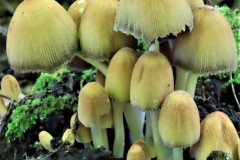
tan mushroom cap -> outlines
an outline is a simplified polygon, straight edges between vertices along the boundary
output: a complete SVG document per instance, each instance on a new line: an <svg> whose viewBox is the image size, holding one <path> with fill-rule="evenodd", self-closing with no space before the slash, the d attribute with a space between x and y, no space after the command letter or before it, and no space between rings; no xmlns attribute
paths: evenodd
<svg viewBox="0 0 240 160"><path fill-rule="evenodd" d="M154 152L151 149L144 141L140 140L137 141L133 143L135 144L132 145L128 151L127 156L127 160L150 160L156 156Z"/></svg>
<svg viewBox="0 0 240 160"><path fill-rule="evenodd" d="M74 129L74 127L78 127L77 128L75 132L76 141L80 143L88 143L92 141L91 133L90 128L85 127L82 123L79 122L77 126L74 125L76 125L76 121L78 121L76 112L75 114L71 116L70 123L71 130L72 129Z"/></svg>
<svg viewBox="0 0 240 160"><path fill-rule="evenodd" d="M206 159L210 155L212 151L221 151L226 153L230 155L233 159L234 160L238 160L238 142L239 138L236 130L233 124L227 115L222 112L216 111L204 118L204 119L201 123L201 131L200 140L195 144L191 148L191 156L196 158L196 160L201 160Z"/></svg>
<svg viewBox="0 0 240 160"><path fill-rule="evenodd" d="M173 51L174 55L174 63L179 66L194 73L198 73L203 74L213 73L221 71L235 71L237 68L237 50L235 40L231 28L229 24L225 18L220 12L213 8L205 5L206 6L196 8L193 13L194 13L194 27L191 33L187 33L179 34L175 40Z"/></svg>
<svg viewBox="0 0 240 160"><path fill-rule="evenodd" d="M22 92L19 84L17 80L14 76L8 74L6 75L2 78L1 85L1 93L6 96L17 101L18 99L19 94L23 93Z"/></svg>
<svg viewBox="0 0 240 160"><path fill-rule="evenodd" d="M68 10L68 12L74 21L77 27L78 30L80 25L82 15L86 5L88 4L86 3L90 0L77 0L71 4Z"/></svg>
<svg viewBox="0 0 240 160"><path fill-rule="evenodd" d="M130 100L130 85L133 68L137 59L136 52L132 49L127 47L123 47L125 48L120 49L113 57L110 62L107 73L106 78L105 88L109 96L115 99L120 102L129 102Z"/></svg>
<svg viewBox="0 0 240 160"><path fill-rule="evenodd" d="M7 38L7 54L10 65L15 69L21 72L40 71L45 71L50 72L56 70L73 56L72 51L77 48L77 32L75 23L64 8L54 0L24 0L17 8L13 16L9 25L8 33Z"/></svg>
<svg viewBox="0 0 240 160"><path fill-rule="evenodd" d="M178 90L180 91L175 91L169 94L164 100L161 106L159 117L158 125L160 135L164 143L165 144L173 148L178 147L183 147L183 148L191 146L199 140L200 134L200 120L198 110L196 105L193 99L187 92Z"/></svg>
<svg viewBox="0 0 240 160"><path fill-rule="evenodd" d="M147 52L142 55L137 61L134 67L131 79L130 90L130 99L132 104L137 106L143 110L157 110L160 105L160 104L165 96L171 92L172 92L174 87L173 82L173 75L172 68L169 62L165 56L159 52L151 51L152 52Z"/></svg>
<svg viewBox="0 0 240 160"><path fill-rule="evenodd" d="M123 32L124 33L133 35L136 39L141 39L148 43L159 37L163 38L170 34L177 35L180 31L185 31L185 27L188 26L191 31L193 24L193 17L191 9L189 4L184 0L151 0L121 0L117 12L116 19L114 27L114 30Z"/></svg>
<svg viewBox="0 0 240 160"><path fill-rule="evenodd" d="M51 144L51 140L53 140L53 138L51 134L46 131L41 131L38 136L40 142L43 147L47 150L52 151L53 149Z"/></svg>
<svg viewBox="0 0 240 160"><path fill-rule="evenodd" d="M119 49L123 47L134 47L136 44L136 40L132 36L128 36L120 32L115 32L113 29L118 2L118 0L90 0L87 5L82 16L79 32L80 44L82 50L85 55L102 61L109 60L112 55Z"/></svg>
<svg viewBox="0 0 240 160"><path fill-rule="evenodd" d="M4 101L2 97L0 97L0 119L6 114L8 110L6 106L5 105Z"/></svg>
<svg viewBox="0 0 240 160"><path fill-rule="evenodd" d="M67 144L71 146L73 146L75 142L75 136L73 132L73 130L68 128L68 130L67 128L63 134L62 138L62 142Z"/></svg>
<svg viewBox="0 0 240 160"><path fill-rule="evenodd" d="M96 82L91 82L87 84L81 89L81 90L79 94L78 109L78 118L79 120L84 126L89 127L93 127L95 119L100 118L100 120L102 116L105 116L111 112L111 107L109 98L106 92L102 86Z"/></svg>

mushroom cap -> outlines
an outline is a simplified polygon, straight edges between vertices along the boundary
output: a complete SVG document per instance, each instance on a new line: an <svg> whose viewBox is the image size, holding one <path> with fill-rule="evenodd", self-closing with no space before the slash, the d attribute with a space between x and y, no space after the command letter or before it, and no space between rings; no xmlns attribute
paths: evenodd
<svg viewBox="0 0 240 160"><path fill-rule="evenodd" d="M225 113L218 111L216 111L212 113L205 117L201 123L201 131L200 140L195 144L191 147L191 156L195 157L196 159L197 160L201 160L206 159L210 155L212 151L221 151L226 153L230 155L233 159L234 160L238 160L238 143L239 139L238 134L233 124L229 118Z"/></svg>
<svg viewBox="0 0 240 160"><path fill-rule="evenodd" d="M93 127L95 119L100 118L101 120L101 117L106 115L110 113L111 111L111 107L109 98L106 92L102 86L96 82L91 82L87 84L81 89L81 90L79 94L78 109L78 118L79 120L84 126L89 127Z"/></svg>
<svg viewBox="0 0 240 160"><path fill-rule="evenodd" d="M132 49L127 47L123 47L125 48L120 49L113 57L110 62L107 73L106 78L105 88L109 96L120 102L129 102L130 100L130 87L131 77L134 65L137 59L136 52Z"/></svg>
<svg viewBox="0 0 240 160"><path fill-rule="evenodd" d="M173 75L172 68L169 62L165 56L159 52L153 51L149 52L147 52L140 56L137 61L134 67L132 74L130 88L130 99L132 104L137 106L138 107L143 110L155 110L159 108L162 101L164 97L168 94L173 91L174 86L173 81Z"/></svg>
<svg viewBox="0 0 240 160"><path fill-rule="evenodd" d="M235 71L237 68L237 50L235 40L231 28L229 24L225 18L220 12L213 8L209 6L205 5L205 6L195 8L193 14L194 12L194 27L191 33L185 33L179 34L175 40L173 51L173 60L175 64L182 68L195 73L206 74L213 73L221 71Z"/></svg>
<svg viewBox="0 0 240 160"><path fill-rule="evenodd" d="M40 142L43 147L47 150L52 151L53 149L51 144L51 140L53 140L53 138L51 134L46 131L41 131L38 136Z"/></svg>
<svg viewBox="0 0 240 160"><path fill-rule="evenodd" d="M128 151L127 156L127 160L150 160L156 156L154 152L151 149L144 141L140 140L137 141L133 143L135 144L132 145Z"/></svg>
<svg viewBox="0 0 240 160"><path fill-rule="evenodd" d="M2 79L1 84L1 93L6 96L17 101L18 99L19 94L23 93L22 92L19 84L16 78L13 76L9 74L5 75Z"/></svg>
<svg viewBox="0 0 240 160"><path fill-rule="evenodd" d="M77 113L76 113L72 115L70 121L70 125L71 129L73 129L74 131L75 127L76 127L75 133L76 141L80 143L88 143L92 141L91 133L90 128L85 127L81 122L80 124L80 122L76 124L76 120L77 121L78 121L77 117ZM76 126L74 125L78 125Z"/></svg>
<svg viewBox="0 0 240 160"><path fill-rule="evenodd" d="M193 99L187 92L178 90L180 91L175 91L167 95L162 104L161 107L159 114L159 118L158 125L160 135L164 143L165 144L173 148L178 147L187 147L191 146L199 140L200 134L200 120L198 110L196 105Z"/></svg>
<svg viewBox="0 0 240 160"><path fill-rule="evenodd" d="M83 53L87 56L93 58L103 61L108 61L117 50L123 47L134 47L136 44L136 40L132 36L128 36L120 32L115 32L113 29L118 2L118 0L89 0L87 5L82 16L81 22L79 30L80 45Z"/></svg>
<svg viewBox="0 0 240 160"><path fill-rule="evenodd" d="M56 70L74 55L71 52L77 48L77 32L75 23L64 8L54 0L24 0L17 8L13 16L9 25L8 33L7 38L7 54L9 62L12 68L16 69L20 72L24 72L37 71L35 72L44 71L51 72Z"/></svg>
<svg viewBox="0 0 240 160"><path fill-rule="evenodd" d="M6 114L8 110L6 106L5 105L4 101L2 97L0 97L0 119Z"/></svg>
<svg viewBox="0 0 240 160"><path fill-rule="evenodd" d="M167 36L170 34L177 35L178 32L185 31L187 25L191 31L193 24L193 17L191 9L189 4L184 0L177 0L179 1L171 0L140 0L142 1L136 0L121 0L117 12L116 19L114 27L114 30L123 32L124 33L133 35L136 39L141 39L148 43L160 37L162 38Z"/></svg>
<svg viewBox="0 0 240 160"><path fill-rule="evenodd" d="M65 143L70 144L68 145L73 146L75 142L75 136L72 129L66 129L62 137L62 142Z"/></svg>
<svg viewBox="0 0 240 160"><path fill-rule="evenodd" d="M69 15L71 16L77 27L77 31L79 28L80 24L82 15L86 5L87 5L88 0L77 0L71 4L68 10Z"/></svg>

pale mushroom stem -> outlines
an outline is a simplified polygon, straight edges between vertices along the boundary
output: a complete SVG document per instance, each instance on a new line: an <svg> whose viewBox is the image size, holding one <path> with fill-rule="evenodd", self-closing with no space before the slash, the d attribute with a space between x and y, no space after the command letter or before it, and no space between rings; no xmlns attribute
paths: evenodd
<svg viewBox="0 0 240 160"><path fill-rule="evenodd" d="M198 78L199 76L199 74L189 73L189 74L186 85L185 90L187 92L194 98L195 92L196 87Z"/></svg>
<svg viewBox="0 0 240 160"><path fill-rule="evenodd" d="M102 128L101 130L103 139L104 146L108 151L109 149L109 145L108 140L107 129L106 128Z"/></svg>
<svg viewBox="0 0 240 160"><path fill-rule="evenodd" d="M79 57L83 60L95 67L101 72L102 72L102 74L106 76L107 71L108 67L108 65L104 63L94 59L87 57L83 56L80 52L80 51L76 52L75 55Z"/></svg>
<svg viewBox="0 0 240 160"><path fill-rule="evenodd" d="M84 147L86 148L93 149L93 147L91 143L90 142L88 143L84 143Z"/></svg>
<svg viewBox="0 0 240 160"><path fill-rule="evenodd" d="M179 147L175 147L177 148L173 148L173 160L183 160L183 148Z"/></svg>
<svg viewBox="0 0 240 160"><path fill-rule="evenodd" d="M185 88L188 77L188 72L185 70L177 66L176 67L176 77L175 86L175 90L184 90Z"/></svg>
<svg viewBox="0 0 240 160"><path fill-rule="evenodd" d="M100 120L98 117L94 122L94 126L92 127L91 128L92 141L93 141L94 148L99 148L97 147L104 146L105 148L108 147L104 145L104 142L101 130Z"/></svg>
<svg viewBox="0 0 240 160"><path fill-rule="evenodd" d="M136 107L132 106L131 104L127 104L124 110L124 115L128 126L130 138L131 143L133 143L137 140L143 140L144 135L143 134L143 129L145 116L145 112L142 111Z"/></svg>
<svg viewBox="0 0 240 160"><path fill-rule="evenodd" d="M154 43L151 44L149 48L149 51L159 51L160 49L159 43L158 40L155 40Z"/></svg>
<svg viewBox="0 0 240 160"><path fill-rule="evenodd" d="M113 107L113 115L114 131L115 135L113 149L113 157L116 158L123 158L124 151L125 139L125 134L123 121L123 117L124 103L116 102Z"/></svg>
<svg viewBox="0 0 240 160"><path fill-rule="evenodd" d="M148 117L146 112L146 124L145 139L146 143L152 148L154 148L153 141L154 143L153 139L153 135L152 131L151 127L152 129L150 117L149 115Z"/></svg>
<svg viewBox="0 0 240 160"><path fill-rule="evenodd" d="M147 111L146 116L150 116L151 126L153 134L154 146L155 151L157 156L157 160L166 160L171 158L172 156L172 150L171 148L164 145L159 133L158 128L158 115L157 111Z"/></svg>

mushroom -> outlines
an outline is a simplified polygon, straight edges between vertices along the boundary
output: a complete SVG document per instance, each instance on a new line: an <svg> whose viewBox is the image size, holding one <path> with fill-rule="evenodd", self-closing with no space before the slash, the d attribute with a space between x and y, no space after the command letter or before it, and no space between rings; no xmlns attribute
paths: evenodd
<svg viewBox="0 0 240 160"><path fill-rule="evenodd" d="M109 148L107 143L106 145L106 141L107 139L106 137L106 133L102 133L102 128L110 128L111 124L108 117L108 121L104 120L103 121L108 123L101 124L101 119L105 116L109 117L109 114L111 118L111 106L110 101L106 92L102 86L96 82L91 82L87 84L86 84L81 90L79 94L78 109L78 118L81 123L86 127L92 128L91 129L91 131L93 143L95 148L99 147L100 146L104 146L105 148ZM105 137L102 136L104 135Z"/></svg>
<svg viewBox="0 0 240 160"><path fill-rule="evenodd" d="M122 33L133 35L135 38L144 40L145 42L149 44L160 37L162 38L167 36L171 34L176 35L181 31L185 31L185 27L188 26L191 31L193 23L193 17L191 9L189 4L184 0L180 0L176 1L172 0L165 1L153 0L130 0L132 1L126 0L121 0L118 7L115 21L114 30L124 32Z"/></svg>
<svg viewBox="0 0 240 160"><path fill-rule="evenodd" d="M75 130L75 134L76 140L77 142L82 143L84 144L85 148L93 148L91 142L92 140L90 128L85 127L82 123L78 121L77 114L78 113L76 113L72 115L70 121L70 125L71 129Z"/></svg>
<svg viewBox="0 0 240 160"><path fill-rule="evenodd" d="M1 120L8 111L7 107L6 106L2 97L0 97L0 123L1 125Z"/></svg>
<svg viewBox="0 0 240 160"><path fill-rule="evenodd" d="M16 78L13 76L9 74L5 75L2 79L1 84L1 94L13 100L18 101L19 96L22 92L19 84ZM7 106L9 102L9 99L4 98L5 105Z"/></svg>
<svg viewBox="0 0 240 160"><path fill-rule="evenodd" d="M64 8L54 0L24 0L17 8L13 16L9 25L8 33L7 38L7 56L11 67L20 72L29 72L34 71L36 72L41 71L52 72L56 70L65 63L73 57L72 51L77 48L77 32L75 23Z"/></svg>
<svg viewBox="0 0 240 160"><path fill-rule="evenodd" d="M200 7L204 5L204 4L203 0L188 0L189 3L193 11L196 7Z"/></svg>
<svg viewBox="0 0 240 160"><path fill-rule="evenodd" d="M165 97L165 96L173 91L173 74L171 66L169 62L165 56L159 52L153 51L149 52L145 52L137 61L134 67L131 79L130 90L130 99L132 104L147 112L146 113L146 121L147 125L146 132L146 140L148 144L151 143L149 139L151 135L147 134L152 131L154 143L156 151L157 157L159 159L168 159L171 154L171 149L163 145L158 130L158 123L157 125L158 117L158 110L162 101Z"/></svg>
<svg viewBox="0 0 240 160"><path fill-rule="evenodd" d="M80 25L79 32L80 45L82 50L82 54L88 57L102 61L109 61L110 59L117 50L123 47L134 47L136 44L136 40L132 36L128 36L124 34L119 32L115 32L113 29L115 17L116 12L118 4L118 0L89 0L85 8L82 16Z"/></svg>
<svg viewBox="0 0 240 160"><path fill-rule="evenodd" d="M187 148L187 147L191 146L199 140L200 134L200 120L198 110L196 105L193 99L187 92L178 90L180 91L175 91L167 95L163 102L159 114L159 118L158 125L160 135L165 145L167 145L173 148L173 156L174 160L183 160L183 148Z"/></svg>
<svg viewBox="0 0 240 160"><path fill-rule="evenodd" d="M63 143L69 146L73 146L75 142L75 136L73 132L73 130L68 128L68 130L67 128L63 134L62 139L62 141Z"/></svg>
<svg viewBox="0 0 240 160"><path fill-rule="evenodd" d="M237 132L233 124L229 118L225 113L218 111L216 111L206 116L201 123L201 129L200 140L195 144L191 147L191 156L195 158L196 160L200 160L207 159L208 156L214 151L220 151L230 155L233 159L233 160L237 160L239 159L238 154L238 145L239 137Z"/></svg>
<svg viewBox="0 0 240 160"><path fill-rule="evenodd" d="M194 27L191 33L183 33L178 35L175 41L173 48L173 58L174 64L181 68L186 72L190 72L189 73L185 90L192 96L194 96L197 80L200 75L210 74L214 74L220 72L231 71L235 71L237 68L237 52L236 45L232 31L227 21L223 15L213 7L205 5L205 6L195 8L193 12L194 14Z"/></svg>
<svg viewBox="0 0 240 160"><path fill-rule="evenodd" d="M156 156L149 146L143 141L139 140L137 141L132 145L128 151L127 156L127 160L150 160Z"/></svg>
<svg viewBox="0 0 240 160"><path fill-rule="evenodd" d="M51 142L53 139L52 135L46 131L41 131L38 136L39 140L41 144L45 149L49 151L53 151L53 148Z"/></svg>
<svg viewBox="0 0 240 160"><path fill-rule="evenodd" d="M78 30L79 30L79 27L81 22L81 18L83 13L88 1L90 0L77 0L71 4L68 10L69 15L71 16L76 25Z"/></svg>
<svg viewBox="0 0 240 160"><path fill-rule="evenodd" d="M108 69L107 75L106 76L105 89L108 94L113 100L114 101L113 106L113 112L115 136L113 150L113 156L117 158L123 158L124 151L125 135L123 121L123 111L130 100L130 86L132 71L135 63L137 59L136 52L132 49L127 47L123 47L125 48L120 49L113 57L110 62ZM137 130L133 133L135 134L136 133L139 137L137 138L141 138L139 134L141 134L141 130Z"/></svg>

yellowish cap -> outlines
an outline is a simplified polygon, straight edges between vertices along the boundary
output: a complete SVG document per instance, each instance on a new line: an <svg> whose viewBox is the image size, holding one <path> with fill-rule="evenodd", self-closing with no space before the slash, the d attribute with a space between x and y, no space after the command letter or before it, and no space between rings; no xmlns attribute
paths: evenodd
<svg viewBox="0 0 240 160"><path fill-rule="evenodd" d="M198 109L193 99L187 92L178 90L180 91L174 91L168 95L167 96L164 100L161 106L161 108L159 114L159 118L158 125L160 135L164 143L165 144L173 148L177 147L181 147L183 148L191 146L199 140L200 134L200 121Z"/></svg>
<svg viewBox="0 0 240 160"><path fill-rule="evenodd" d="M110 62L107 73L106 77L106 81L105 88L109 96L120 102L129 102L130 100L130 85L133 68L137 59L136 52L132 49L127 47L123 47L125 48L120 49L113 57Z"/></svg>
<svg viewBox="0 0 240 160"><path fill-rule="evenodd" d="M169 62L165 56L159 52L155 52L151 51L153 52L147 52L142 55L137 61L135 65L132 73L130 89L130 99L132 104L137 106L141 108L143 110L155 110L159 108L162 101L164 97L168 94L173 91L174 86L173 81L173 75L172 68Z"/></svg>
<svg viewBox="0 0 240 160"><path fill-rule="evenodd" d="M73 56L72 52L77 48L77 31L76 26L74 22L66 10L59 4L54 0L24 0L17 8L13 16L9 25L8 33L7 38L7 54L10 65L15 69L21 72L42 71L52 72L58 69L62 65L72 58Z"/></svg>

